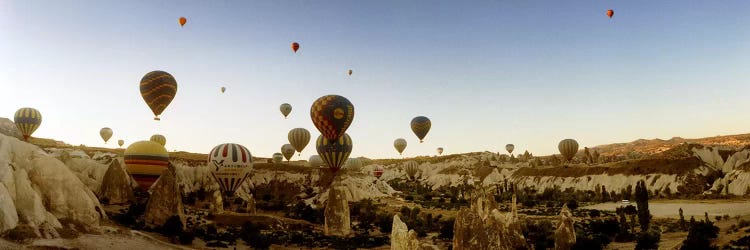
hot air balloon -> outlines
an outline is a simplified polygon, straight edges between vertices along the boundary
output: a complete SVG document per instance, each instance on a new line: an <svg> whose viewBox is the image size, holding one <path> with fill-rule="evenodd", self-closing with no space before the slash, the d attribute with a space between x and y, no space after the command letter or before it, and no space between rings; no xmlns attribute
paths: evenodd
<svg viewBox="0 0 750 250"><path fill-rule="evenodd" d="M440 155L442 155L442 154L444 150L442 147L438 147L437 149L437 153Z"/></svg>
<svg viewBox="0 0 750 250"><path fill-rule="evenodd" d="M181 27L185 25L187 21L188 20L184 17L180 17L179 19L179 23L181 26Z"/></svg>
<svg viewBox="0 0 750 250"><path fill-rule="evenodd" d="M284 157L289 161L292 156L293 158L293 155L295 151L294 147L290 144L284 144L281 148L281 152Z"/></svg>
<svg viewBox="0 0 750 250"><path fill-rule="evenodd" d="M348 158L352 150L353 146L351 137L346 133L336 140L330 140L322 135L319 136L316 141L316 148L318 153L323 160L328 166L331 172L335 173L341 168Z"/></svg>
<svg viewBox="0 0 750 250"><path fill-rule="evenodd" d="M100 129L100 134L101 138L105 141L105 145L106 144L108 140L112 137L113 133L112 129L107 127L103 127L105 128Z"/></svg>
<svg viewBox="0 0 750 250"><path fill-rule="evenodd" d="M25 107L16 111L14 118L14 122L18 129L22 134L26 142L32 133L33 134L36 131L40 125L42 121L42 116L40 112L33 108Z"/></svg>
<svg viewBox="0 0 750 250"><path fill-rule="evenodd" d="M381 166L376 166L374 170L373 171L373 176L377 178L378 180L383 175L384 171L383 167Z"/></svg>
<svg viewBox="0 0 750 250"><path fill-rule="evenodd" d="M124 144L124 140L120 139L119 141L118 139L118 144L121 148Z"/></svg>
<svg viewBox="0 0 750 250"><path fill-rule="evenodd" d="M294 52L295 53L296 53L300 46L299 43L295 42L294 41L291 45L291 47Z"/></svg>
<svg viewBox="0 0 750 250"><path fill-rule="evenodd" d="M404 163L403 162L404 170L409 178L409 179L414 180L416 175L419 171L419 164L415 161L408 161Z"/></svg>
<svg viewBox="0 0 750 250"><path fill-rule="evenodd" d="M607 16L611 19L613 16L614 15L614 11L612 9L608 9L610 10L607 10Z"/></svg>
<svg viewBox="0 0 750 250"><path fill-rule="evenodd" d="M289 115L292 110L292 106L291 105L287 103L284 103L280 105L280 110L282 114L283 114L285 118Z"/></svg>
<svg viewBox="0 0 750 250"><path fill-rule="evenodd" d="M413 118L410 125L412 130L416 136L420 139L420 143L422 143L424 138L427 134L429 131L431 127L431 121L426 117L422 116L418 116L414 118Z"/></svg>
<svg viewBox="0 0 750 250"><path fill-rule="evenodd" d="M252 156L249 150L245 147L239 144L231 143L225 143L217 146L212 149L208 156L208 166L210 167L211 174L218 183L225 196L232 196L235 192L250 175L250 171L253 167Z"/></svg>
<svg viewBox="0 0 750 250"><path fill-rule="evenodd" d="M226 89L227 88L222 86L220 90L221 90L221 93L224 93Z"/></svg>
<svg viewBox="0 0 750 250"><path fill-rule="evenodd" d="M166 169L169 164L169 156L167 150L160 144L150 141L139 141L131 144L124 152L124 162L129 173L142 189L148 190L153 183L158 179L164 169Z"/></svg>
<svg viewBox="0 0 750 250"><path fill-rule="evenodd" d="M284 157L283 156L281 153L274 153L272 157L272 160L274 164L278 164L281 163Z"/></svg>
<svg viewBox="0 0 750 250"><path fill-rule="evenodd" d="M512 154L512 152L514 149L514 145L512 144L508 144L505 146L506 152L507 150L509 154Z"/></svg>
<svg viewBox="0 0 750 250"><path fill-rule="evenodd" d="M345 162L344 167L347 171L354 172L359 172L361 169L363 164L359 158L350 158Z"/></svg>
<svg viewBox="0 0 750 250"><path fill-rule="evenodd" d="M398 138L394 141L393 145L399 153L401 155L407 145L407 141L405 139L401 138Z"/></svg>
<svg viewBox="0 0 750 250"><path fill-rule="evenodd" d="M323 160L319 155L313 155L309 157L308 163L310 166L311 167L318 167L323 166L326 164Z"/></svg>
<svg viewBox="0 0 750 250"><path fill-rule="evenodd" d="M579 145L578 144L574 139L563 139L565 140L560 141L558 145L558 148L561 154L567 162L568 161L569 161L574 157L578 150Z"/></svg>
<svg viewBox="0 0 750 250"><path fill-rule="evenodd" d="M348 75L352 75L353 71L354 70L350 69L348 71Z"/></svg>
<svg viewBox="0 0 750 250"><path fill-rule="evenodd" d="M165 146L166 142L166 138L162 135L158 134L155 134L150 137L150 141L156 142L162 145L163 146Z"/></svg>
<svg viewBox="0 0 750 250"><path fill-rule="evenodd" d="M301 152L306 146L309 143L311 136L309 131L303 128L295 128L291 130L290 130L288 134L288 139L290 143L296 151L300 153L301 156Z"/></svg>
<svg viewBox="0 0 750 250"><path fill-rule="evenodd" d="M312 104L310 112L311 118L314 124L324 137L330 140L336 140L343 135L352 122L354 115L354 109L353 105L349 100L342 96L336 95L327 95L319 98Z"/></svg>
<svg viewBox="0 0 750 250"><path fill-rule="evenodd" d="M153 71L148 73L141 79L140 86L140 90L142 97L155 115L154 120L160 120L159 116L171 102L175 96L177 91L177 83L174 77L168 73L163 71Z"/></svg>

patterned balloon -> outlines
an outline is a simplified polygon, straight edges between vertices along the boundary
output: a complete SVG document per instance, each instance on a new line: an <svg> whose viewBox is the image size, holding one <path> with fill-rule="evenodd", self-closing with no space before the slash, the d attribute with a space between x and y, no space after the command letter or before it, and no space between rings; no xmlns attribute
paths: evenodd
<svg viewBox="0 0 750 250"><path fill-rule="evenodd" d="M345 134L336 140L331 140L321 135L317 138L316 145L317 151L320 156L327 165L332 172L335 173L341 168L348 158L351 152L353 147L352 140L348 134Z"/></svg>
<svg viewBox="0 0 750 250"><path fill-rule="evenodd" d="M208 166L210 167L211 174L219 184L221 189L226 196L232 196L235 192L250 175L250 171L253 167L252 156L248 149L241 145L233 143L224 143L213 148L209 154L208 159Z"/></svg>
<svg viewBox="0 0 750 250"><path fill-rule="evenodd" d="M422 143L424 138L427 134L429 131L431 127L431 121L426 117L422 116L418 116L414 118L413 118L410 124L412 130L416 136L420 139L420 143Z"/></svg>
<svg viewBox="0 0 750 250"><path fill-rule="evenodd" d="M284 103L280 105L280 110L282 114L283 114L286 119L288 115L289 115L292 110L292 106L291 105L287 103Z"/></svg>
<svg viewBox="0 0 750 250"><path fill-rule="evenodd" d="M310 112L313 123L325 138L332 140L336 140L344 134L353 121L354 113L354 109L353 105L349 100L342 96L336 95L327 95L319 98L312 104Z"/></svg>
<svg viewBox="0 0 750 250"><path fill-rule="evenodd" d="M168 73L163 71L153 71L146 74L142 79L140 83L140 90L142 97L152 111L155 116L154 120L160 120L159 116L171 102L175 96L177 91L177 83L174 77Z"/></svg>
<svg viewBox="0 0 750 250"><path fill-rule="evenodd" d="M323 166L326 164L323 160L319 155L313 155L309 157L308 163L310 166L311 167L318 167Z"/></svg>
<svg viewBox="0 0 750 250"><path fill-rule="evenodd" d="M373 176L377 178L378 180L382 176L384 172L384 168L381 166L376 166L373 172Z"/></svg>
<svg viewBox="0 0 750 250"><path fill-rule="evenodd" d="M284 144L283 146L282 144L281 151L282 155L289 161L293 155L295 151L294 147L290 144Z"/></svg>
<svg viewBox="0 0 750 250"><path fill-rule="evenodd" d="M437 153L440 155L442 155L442 154L444 150L442 147L438 147L437 149Z"/></svg>
<svg viewBox="0 0 750 250"><path fill-rule="evenodd" d="M413 161L408 161L404 163L403 162L404 169L409 179L415 179L416 174L419 172L419 164L415 161L411 160Z"/></svg>
<svg viewBox="0 0 750 250"><path fill-rule="evenodd" d="M560 141L558 145L558 148L561 154L565 159L566 161L570 161L575 155L578 151L579 145L574 139L565 139L561 141Z"/></svg>
<svg viewBox="0 0 750 250"><path fill-rule="evenodd" d="M167 150L160 144L150 141L139 141L130 145L124 152L124 162L130 174L142 189L148 190L151 186L159 177L164 169L166 169L169 164L169 156Z"/></svg>
<svg viewBox="0 0 750 250"><path fill-rule="evenodd" d="M303 128L295 128L291 130L290 130L288 134L288 140L295 150L301 154L301 152L306 146L309 143L311 136L309 131Z"/></svg>
<svg viewBox="0 0 750 250"><path fill-rule="evenodd" d="M14 122L17 127L22 134L26 142L32 133L33 134L39 127L42 121L42 117L41 113L37 110L33 108L25 107L17 110L14 116Z"/></svg>
<svg viewBox="0 0 750 250"><path fill-rule="evenodd" d="M394 147L394 148L399 152L400 156L405 149L407 145L407 141L406 140L402 138L399 138L393 141L395 142L393 143Z"/></svg>
<svg viewBox="0 0 750 250"><path fill-rule="evenodd" d="M166 142L166 140L165 136L159 134L155 134L150 137L150 141L156 142L162 145L163 146L165 146Z"/></svg>
<svg viewBox="0 0 750 250"><path fill-rule="evenodd" d="M514 149L514 145L512 144L507 144L505 147L509 154L512 154L512 152Z"/></svg>
<svg viewBox="0 0 750 250"><path fill-rule="evenodd" d="M281 153L274 153L272 157L273 162L276 164L277 164L281 163L284 157L283 156Z"/></svg>
<svg viewBox="0 0 750 250"><path fill-rule="evenodd" d="M100 129L100 134L101 138L105 141L105 145L111 137L112 137L113 133L112 129L107 127L103 127L105 128Z"/></svg>
<svg viewBox="0 0 750 250"><path fill-rule="evenodd" d="M124 144L124 140L120 139L119 141L118 139L118 144L121 148Z"/></svg>

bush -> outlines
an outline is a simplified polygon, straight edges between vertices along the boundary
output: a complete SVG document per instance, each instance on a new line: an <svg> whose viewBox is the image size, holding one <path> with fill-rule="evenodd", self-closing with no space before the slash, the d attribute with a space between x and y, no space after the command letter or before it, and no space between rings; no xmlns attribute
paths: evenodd
<svg viewBox="0 0 750 250"><path fill-rule="evenodd" d="M651 229L647 231L639 233L637 237L637 243L635 249L637 250L654 249L658 249L659 244L660 240L660 232L656 230Z"/></svg>
<svg viewBox="0 0 750 250"><path fill-rule="evenodd" d="M185 231L179 234L179 240L180 244L184 245L188 245L192 244L192 243L195 238L195 234L194 236L193 232L187 231Z"/></svg>
<svg viewBox="0 0 750 250"><path fill-rule="evenodd" d="M390 233L392 230L393 219L393 215L387 214L379 214L377 221L376 219L376 224L382 233Z"/></svg>
<svg viewBox="0 0 750 250"><path fill-rule="evenodd" d="M739 220L738 224L738 228L743 228L749 226L750 226L750 221L749 221L742 219L740 220Z"/></svg>
<svg viewBox="0 0 750 250"><path fill-rule="evenodd" d="M589 216L592 217L597 217L601 216L601 212L598 210L594 209L589 211Z"/></svg>
<svg viewBox="0 0 750 250"><path fill-rule="evenodd" d="M411 195L407 195L405 198L405 200L409 201L413 201L414 199L415 198Z"/></svg>
<svg viewBox="0 0 750 250"><path fill-rule="evenodd" d="M260 234L260 230L259 226L251 222L246 222L241 226L240 237L243 241L244 241L249 245L250 245L257 239Z"/></svg>
<svg viewBox="0 0 750 250"><path fill-rule="evenodd" d="M691 223L687 238L683 242L681 250L714 249L719 249L712 244L712 240L718 237L719 228L715 226L710 222L703 221L699 222Z"/></svg>
<svg viewBox="0 0 750 250"><path fill-rule="evenodd" d="M174 215L169 218L162 227L161 229L161 233L168 237L176 236L182 233L183 229L183 224L178 216Z"/></svg>
<svg viewBox="0 0 750 250"><path fill-rule="evenodd" d="M578 208L578 202L575 200L570 200L565 204L567 205L569 209L574 210Z"/></svg>
<svg viewBox="0 0 750 250"><path fill-rule="evenodd" d="M454 233L454 228L455 220L456 219L452 218L444 221L441 221L441 225L439 235L438 237L442 239L446 239L450 240L453 239Z"/></svg>

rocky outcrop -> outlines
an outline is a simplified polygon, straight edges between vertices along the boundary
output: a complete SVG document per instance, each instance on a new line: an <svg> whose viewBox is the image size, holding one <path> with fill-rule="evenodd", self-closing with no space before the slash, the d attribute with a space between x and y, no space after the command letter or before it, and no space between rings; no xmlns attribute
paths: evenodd
<svg viewBox="0 0 750 250"><path fill-rule="evenodd" d="M181 219L182 225L186 225L186 220L180 192L176 180L176 175L174 166L170 163L169 167L163 170L159 178L151 189L152 193L146 206L145 213L145 222L148 227L157 228L163 226L170 217L177 216Z"/></svg>
<svg viewBox="0 0 750 250"><path fill-rule="evenodd" d="M512 212L505 215L501 214L494 203L494 199L488 199L493 196L481 187L477 187L472 198L472 203L470 208L462 208L457 214L454 227L453 249L496 249L500 250L511 249L527 249L528 246L523 235L520 230L521 226L517 216ZM512 211L515 210L516 204L512 203Z"/></svg>
<svg viewBox="0 0 750 250"><path fill-rule="evenodd" d="M351 231L350 215L348 203L345 195L346 189L344 186L335 184L331 188L326 207L324 211L325 220L324 227L324 233L328 236L346 236L350 235Z"/></svg>
<svg viewBox="0 0 750 250"><path fill-rule="evenodd" d="M111 162L109 167L103 178L100 194L100 200L105 201L109 204L122 204L130 202L135 199L130 178L126 171L120 164L120 162L115 160Z"/></svg>
<svg viewBox="0 0 750 250"><path fill-rule="evenodd" d="M576 242L576 237L574 225L573 216L571 212L565 204L560 213L560 217L561 217L554 235L555 243L555 250L567 250L571 249Z"/></svg>
<svg viewBox="0 0 750 250"><path fill-rule="evenodd" d="M0 184L0 234L1 234L8 230L15 228L18 224L19 220L13 200L10 194L4 185Z"/></svg>
<svg viewBox="0 0 750 250"><path fill-rule="evenodd" d="M7 118L0 118L0 134L2 134L10 137L14 137L20 140L24 139L23 138L22 134L18 129L14 122Z"/></svg>
<svg viewBox="0 0 750 250"><path fill-rule="evenodd" d="M416 232L413 230L409 230L406 224L399 219L401 218L397 215L394 215L391 234L390 239L391 250L417 250L422 249L421 245L418 239Z"/></svg>

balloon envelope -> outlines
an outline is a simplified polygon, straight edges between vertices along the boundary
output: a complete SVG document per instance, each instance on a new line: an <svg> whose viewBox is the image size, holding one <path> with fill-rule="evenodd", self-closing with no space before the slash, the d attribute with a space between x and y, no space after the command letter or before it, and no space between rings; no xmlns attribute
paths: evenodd
<svg viewBox="0 0 750 250"><path fill-rule="evenodd" d="M299 43L295 42L294 41L291 45L292 50L296 53L300 46Z"/></svg>
<svg viewBox="0 0 750 250"><path fill-rule="evenodd" d="M121 148L124 144L124 140L118 140L118 144Z"/></svg>
<svg viewBox="0 0 750 250"><path fill-rule="evenodd" d="M163 146L165 146L166 142L166 140L165 136L159 134L155 134L150 137L150 141L156 142L162 145Z"/></svg>
<svg viewBox="0 0 750 250"><path fill-rule="evenodd" d="M324 137L330 140L335 140L343 135L351 124L354 116L354 108L352 103L345 97L337 95L327 95L319 98L312 104L310 112L311 118L314 124Z"/></svg>
<svg viewBox="0 0 750 250"><path fill-rule="evenodd" d="M361 169L363 165L360 159L358 158L350 158L345 162L344 167L347 171L355 172L359 172Z"/></svg>
<svg viewBox="0 0 750 250"><path fill-rule="evenodd" d="M213 148L209 154L208 159L208 166L210 167L211 174L218 183L225 195L232 196L235 192L250 175L250 171L253 167L252 156L249 150L240 144L230 143L224 143Z"/></svg>
<svg viewBox="0 0 750 250"><path fill-rule="evenodd" d="M33 108L25 107L17 110L14 116L14 122L17 127L22 134L26 142L32 133L33 134L39 127L42 121L42 117L41 113L37 110Z"/></svg>
<svg viewBox="0 0 750 250"><path fill-rule="evenodd" d="M512 154L512 152L514 149L514 145L512 144L507 144L505 147L509 154Z"/></svg>
<svg viewBox="0 0 750 250"><path fill-rule="evenodd" d="M558 148L562 156L568 161L572 159L574 157L578 150L579 145L578 144L574 139L565 139L561 141L560 141L558 145Z"/></svg>
<svg viewBox="0 0 750 250"><path fill-rule="evenodd" d="M184 17L180 17L179 19L179 23L182 27L183 26L186 24L187 19Z"/></svg>
<svg viewBox="0 0 750 250"><path fill-rule="evenodd" d="M402 154L407 145L407 141L405 139L401 138L397 138L394 142L393 144L395 149L400 153L398 154Z"/></svg>
<svg viewBox="0 0 750 250"><path fill-rule="evenodd" d="M155 116L154 120L160 120L159 116L171 102L175 96L177 91L177 83L174 77L169 73L162 71L153 71L148 73L141 79L140 88L141 95L144 100L152 111Z"/></svg>
<svg viewBox="0 0 750 250"><path fill-rule="evenodd" d="M336 140L330 140L321 135L317 138L316 143L316 148L318 153L323 160L328 166L331 172L335 173L341 168L348 158L352 150L353 146L352 140L348 134L345 134Z"/></svg>
<svg viewBox="0 0 750 250"><path fill-rule="evenodd" d="M354 70L349 69L348 71L348 75L352 75L353 71Z"/></svg>
<svg viewBox="0 0 750 250"><path fill-rule="evenodd" d="M280 105L280 110L282 114L283 114L285 118L289 115L292 110L292 106L291 105L287 103L284 103Z"/></svg>
<svg viewBox="0 0 750 250"><path fill-rule="evenodd" d="M607 16L610 18L612 18L614 14L614 11L611 9L610 8L607 12Z"/></svg>
<svg viewBox="0 0 750 250"><path fill-rule="evenodd" d="M437 152L440 156L442 154L444 149L442 147L438 147L437 150Z"/></svg>
<svg viewBox="0 0 750 250"><path fill-rule="evenodd" d="M107 127L103 127L105 128L100 129L100 135L102 139L103 139L105 143L112 137L113 133L112 129Z"/></svg>
<svg viewBox="0 0 750 250"><path fill-rule="evenodd" d="M415 161L408 161L404 163L403 162L404 170L409 178L410 179L414 180L416 175L419 171L419 164Z"/></svg>
<svg viewBox="0 0 750 250"><path fill-rule="evenodd" d="M310 166L311 167L318 167L323 166L326 164L323 160L319 155L313 155L309 157L308 163Z"/></svg>
<svg viewBox="0 0 750 250"><path fill-rule="evenodd" d="M310 132L307 130L303 128L293 128L295 129L290 130L288 134L288 139L290 143L295 150L300 153L306 146L309 142L311 138Z"/></svg>
<svg viewBox="0 0 750 250"><path fill-rule="evenodd" d="M293 155L295 151L294 147L290 144L284 144L281 148L281 152L288 162Z"/></svg>
<svg viewBox="0 0 750 250"><path fill-rule="evenodd" d="M221 89L221 93L224 93L226 89L226 87L221 87L220 91Z"/></svg>
<svg viewBox="0 0 750 250"><path fill-rule="evenodd" d="M276 164L281 163L284 157L281 153L274 153L272 157L273 162Z"/></svg>
<svg viewBox="0 0 750 250"><path fill-rule="evenodd" d="M384 172L384 168L380 166L377 166L373 171L373 176L377 178L378 180L382 176Z"/></svg>
<svg viewBox="0 0 750 250"><path fill-rule="evenodd" d="M124 161L129 173L142 189L148 190L153 183L158 179L164 169L166 169L169 163L169 156L167 150L160 144L150 141L139 141L131 144L124 152Z"/></svg>
<svg viewBox="0 0 750 250"><path fill-rule="evenodd" d="M431 121L426 117L422 116L418 116L414 118L413 118L410 124L413 132L420 140L420 143L422 143L425 137L429 131L431 127Z"/></svg>

